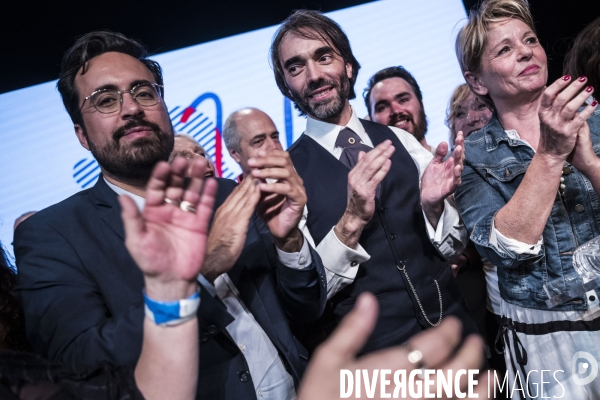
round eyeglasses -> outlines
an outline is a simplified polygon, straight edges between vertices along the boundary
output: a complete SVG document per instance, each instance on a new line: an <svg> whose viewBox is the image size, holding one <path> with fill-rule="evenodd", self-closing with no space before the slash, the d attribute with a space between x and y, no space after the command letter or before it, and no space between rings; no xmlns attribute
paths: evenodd
<svg viewBox="0 0 600 400"><path fill-rule="evenodd" d="M120 110L123 100L122 93L129 93L135 102L144 107L149 107L160 103L162 90L163 86L155 83L142 83L129 90L101 89L94 92L89 96L85 98L80 110L83 109L86 100L89 100L94 107L101 113L107 114L116 112Z"/></svg>

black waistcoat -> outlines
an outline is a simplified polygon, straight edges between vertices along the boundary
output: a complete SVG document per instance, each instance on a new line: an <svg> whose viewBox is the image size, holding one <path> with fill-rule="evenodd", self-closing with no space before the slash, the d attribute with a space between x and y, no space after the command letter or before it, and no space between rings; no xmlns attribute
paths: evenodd
<svg viewBox="0 0 600 400"><path fill-rule="evenodd" d="M379 300L380 312L376 327L363 351L367 352L402 343L416 333L431 326L424 318L406 277L396 266L405 264L408 275L429 320L433 323L438 322L440 311L439 293L434 280L438 282L443 298L443 315L456 314L459 296L451 281L451 272L429 239L420 202L419 175L414 161L393 132L387 126L360 120L375 147L388 138L396 148L391 158L392 166L382 183L380 199L376 199L376 210L371 220L363 230L359 242L372 258L360 266L354 282L340 291L332 300L333 312L337 321L350 311L360 293L367 291L374 293ZM347 202L347 180L349 169L309 136L302 135L289 151L295 167L304 182L307 194L308 221L307 226L317 246L343 215Z"/></svg>

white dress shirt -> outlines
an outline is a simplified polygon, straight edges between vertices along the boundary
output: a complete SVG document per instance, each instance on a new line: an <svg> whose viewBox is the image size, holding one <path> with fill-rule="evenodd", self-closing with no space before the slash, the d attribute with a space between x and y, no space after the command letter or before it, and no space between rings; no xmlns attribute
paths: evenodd
<svg viewBox="0 0 600 400"><path fill-rule="evenodd" d="M275 346L243 302L237 289L226 272L216 278L213 286L200 274L199 281L204 289L209 291L213 296L218 296L226 306L228 313L235 319L226 328L229 333L246 359L258 399L278 400L283 399L292 399L296 396L293 379L286 369Z"/></svg>
<svg viewBox="0 0 600 400"><path fill-rule="evenodd" d="M360 264L370 259L370 256L359 243L356 249L352 249L344 245L336 236L333 227L316 248L306 225L308 211L305 206L304 214L299 226L304 235L319 254L325 268L327 280L328 299L347 285L353 282ZM449 197L445 201L444 209L435 230L424 214L428 234L432 243L444 258L451 259L461 254L468 240L468 234L465 227L460 218L453 199ZM305 135L309 136L335 157L339 159L343 151L342 147L336 147L335 143L340 130L347 127L353 131L361 138L361 142L368 146L373 147L372 142L353 109L352 117L346 126L341 126L321 121L308 117ZM400 141L414 161L419 173L419 181L426 167L433 158L433 154L428 151L409 133L395 127L389 127Z"/></svg>
<svg viewBox="0 0 600 400"><path fill-rule="evenodd" d="M282 361L276 348L260 325L244 304L237 289L227 274L223 273L215 279L214 286L201 275L198 279L202 289L207 290L211 295L219 297L225 305L228 312L235 320L226 327L228 332L236 343L246 359L258 399L271 400L286 400L295 398L295 389L292 376L288 373ZM301 252L293 253L287 253L276 248L279 259L284 266L291 268L303 269L312 263L308 240L304 240ZM144 210L145 198L129 192L105 180L109 187L119 195L127 195L132 198L140 210Z"/></svg>

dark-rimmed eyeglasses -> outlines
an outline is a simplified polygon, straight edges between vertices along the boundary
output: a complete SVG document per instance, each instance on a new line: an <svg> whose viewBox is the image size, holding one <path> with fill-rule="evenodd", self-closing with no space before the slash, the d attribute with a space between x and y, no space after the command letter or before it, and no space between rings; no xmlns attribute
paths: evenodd
<svg viewBox="0 0 600 400"><path fill-rule="evenodd" d="M95 91L89 96L85 97L84 101L80 109L81 110L88 99L94 107L101 113L106 114L117 112L120 110L123 100L123 93L129 93L135 102L144 107L151 107L161 102L161 94L163 86L155 83L142 83L128 90L102 89Z"/></svg>

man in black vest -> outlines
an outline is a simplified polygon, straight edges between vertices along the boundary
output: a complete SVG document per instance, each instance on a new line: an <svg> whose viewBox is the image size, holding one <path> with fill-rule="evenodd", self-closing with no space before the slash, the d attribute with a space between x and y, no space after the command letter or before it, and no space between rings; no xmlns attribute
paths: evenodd
<svg viewBox="0 0 600 400"><path fill-rule="evenodd" d="M360 65L354 57L347 37L336 23L319 12L300 10L293 13L276 32L271 48L271 59L277 84L283 94L294 101L297 109L308 116L306 131L289 149L295 168L304 181L308 199L305 217L306 227L319 250L324 241L340 243L323 262L327 270L331 270L330 260L354 258L349 268L338 270L339 283L331 300L334 321L338 321L350 311L359 294L365 291L373 292L379 300L381 312L373 334L362 351L368 352L404 342L414 334L431 326L437 326L446 315L456 315L463 323L464 334L477 331L452 281L452 273L444 259L451 260L460 255L467 240L467 233L449 197L460 182L463 158L462 137L457 138L457 147L447 162L441 162L448 146L442 143L435 158L420 145L412 135L402 130L358 119L348 101L355 96L353 88ZM328 276L328 293L332 290Z"/></svg>

